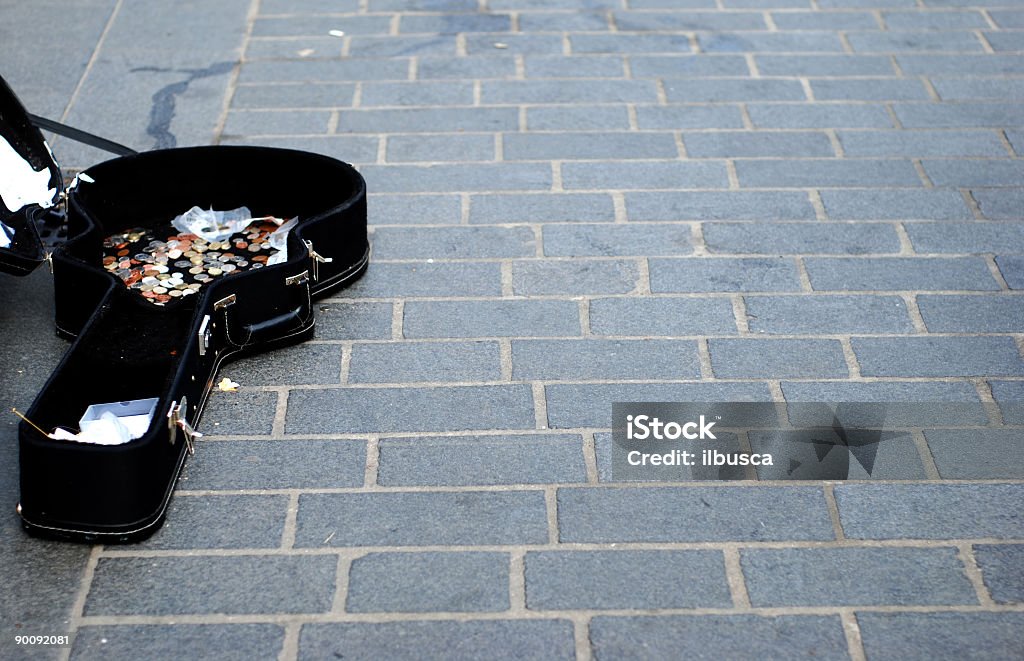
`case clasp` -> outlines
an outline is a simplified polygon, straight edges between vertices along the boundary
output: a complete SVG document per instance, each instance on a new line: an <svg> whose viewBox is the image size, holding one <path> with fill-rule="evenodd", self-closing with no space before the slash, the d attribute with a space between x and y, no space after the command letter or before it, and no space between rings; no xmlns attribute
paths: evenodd
<svg viewBox="0 0 1024 661"><path fill-rule="evenodd" d="M309 253L312 260L312 278L314 282L319 282L319 265L323 263L329 263L333 262L333 258L324 257L315 250L311 240L304 240L304 243Z"/></svg>
<svg viewBox="0 0 1024 661"><path fill-rule="evenodd" d="M176 438L178 428L182 430L186 445L187 451L190 456L195 454L194 440L203 436L202 434L195 430L187 420L187 397L182 397L180 404L176 401L172 403L167 415L168 423L170 444L174 445Z"/></svg>
<svg viewBox="0 0 1024 661"><path fill-rule="evenodd" d="M211 322L211 318L209 315L205 315L198 331L198 352L201 357L205 356L209 350L212 336Z"/></svg>

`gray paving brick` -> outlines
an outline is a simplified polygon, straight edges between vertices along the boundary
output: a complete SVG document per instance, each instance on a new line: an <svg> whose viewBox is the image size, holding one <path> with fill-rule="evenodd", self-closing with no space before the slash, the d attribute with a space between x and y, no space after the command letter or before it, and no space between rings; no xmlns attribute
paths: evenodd
<svg viewBox="0 0 1024 661"><path fill-rule="evenodd" d="M878 25L871 13L865 12L811 11L807 12L776 12L772 14L773 21L780 30L878 30Z"/></svg>
<svg viewBox="0 0 1024 661"><path fill-rule="evenodd" d="M672 134L618 132L614 133L588 133L513 133L504 135L504 159L509 160L553 160L675 158L678 153Z"/></svg>
<svg viewBox="0 0 1024 661"><path fill-rule="evenodd" d="M469 12L478 10L478 5L472 0L370 0L368 7L369 11L378 12L390 11L411 12Z"/></svg>
<svg viewBox="0 0 1024 661"><path fill-rule="evenodd" d="M323 13L326 8L322 0L262 0L260 7L260 15ZM359 9L359 0L340 0L336 2L332 0L329 8L332 13L356 13Z"/></svg>
<svg viewBox="0 0 1024 661"><path fill-rule="evenodd" d="M375 263L359 281L338 295L349 297L377 297L398 296L405 297L428 296L484 296L501 295L500 265L496 263L409 263L399 264Z"/></svg>
<svg viewBox="0 0 1024 661"><path fill-rule="evenodd" d="M1024 448L1020 431L1008 429L981 429L969 430L939 429L925 431L926 438L940 476L945 479L1021 479L1024 475Z"/></svg>
<svg viewBox="0 0 1024 661"><path fill-rule="evenodd" d="M305 82L328 82L332 81L347 82L355 80L406 80L408 76L408 63L403 60L354 58L343 60L276 61L261 61L245 63L241 66L238 83L271 82L296 83Z"/></svg>
<svg viewBox="0 0 1024 661"><path fill-rule="evenodd" d="M1006 545L975 545L974 550L975 558L981 570L986 585L994 601L1005 604L1024 602L1024 575L1019 570L1024 562L1024 544L1008 544Z"/></svg>
<svg viewBox="0 0 1024 661"><path fill-rule="evenodd" d="M722 5L728 9L772 9L789 8L810 9L810 2L803 0L722 0ZM668 2L668 0L653 0L655 1Z"/></svg>
<svg viewBox="0 0 1024 661"><path fill-rule="evenodd" d="M380 442L380 463L377 482L385 486L437 486L581 483L587 480L581 438L576 435L501 435L439 438L410 438L385 439Z"/></svg>
<svg viewBox="0 0 1024 661"><path fill-rule="evenodd" d="M749 68L744 57L737 55L671 55L639 55L630 57L630 70L634 78L680 78L730 76L745 76L749 74Z"/></svg>
<svg viewBox="0 0 1024 661"><path fill-rule="evenodd" d="M901 248L893 226L877 223L831 224L799 222L761 223L723 223L708 223L703 230L706 246L712 253L735 254L762 254L771 255L808 253L815 254L843 254L898 253Z"/></svg>
<svg viewBox="0 0 1024 661"><path fill-rule="evenodd" d="M1011 337L930 337L908 338L853 338L852 345L861 367L862 374L866 376L981 376L1024 375L1024 361Z"/></svg>
<svg viewBox="0 0 1024 661"><path fill-rule="evenodd" d="M438 79L509 78L515 75L515 62L513 56L503 56L445 57L431 56L420 58L417 63L417 78L423 80Z"/></svg>
<svg viewBox="0 0 1024 661"><path fill-rule="evenodd" d="M533 429L533 401L528 387L516 385L500 386L435 387L431 388L351 388L324 390L296 390L290 394L286 431L291 434L320 433L447 431L482 429Z"/></svg>
<svg viewBox="0 0 1024 661"><path fill-rule="evenodd" d="M820 101L867 100L871 101L892 100L928 100L929 96L922 82L917 80L882 78L865 78L861 79L841 79L811 80L811 86L815 99Z"/></svg>
<svg viewBox="0 0 1024 661"><path fill-rule="evenodd" d="M763 15L753 12L702 12L698 11L676 12L651 12L615 11L613 15L618 30L623 32L678 31L715 31L768 30Z"/></svg>
<svg viewBox="0 0 1024 661"><path fill-rule="evenodd" d="M1017 31L994 32L990 31L984 33L985 38L995 52L1018 52L1024 50L1024 33Z"/></svg>
<svg viewBox="0 0 1024 661"><path fill-rule="evenodd" d="M499 348L496 342L407 342L403 343L367 344L359 343L353 344L349 381L353 383L377 383L495 381L501 378Z"/></svg>
<svg viewBox="0 0 1024 661"><path fill-rule="evenodd" d="M526 125L529 130L552 131L581 131L629 129L629 114L626 105L604 105L598 106L576 105L578 106L528 107Z"/></svg>
<svg viewBox="0 0 1024 661"><path fill-rule="evenodd" d="M977 604L977 597L958 557L957 548L853 548L819 549L741 549L741 562L752 606L772 606L969 605Z"/></svg>
<svg viewBox="0 0 1024 661"><path fill-rule="evenodd" d="M774 487L769 500L758 490L717 486L713 487L649 488L561 488L558 492L558 517L561 542L688 542L711 541L830 540L833 536L822 491L813 487Z"/></svg>
<svg viewBox="0 0 1024 661"><path fill-rule="evenodd" d="M921 186L921 181L911 162L902 160L865 160L787 160L785 168L779 167L779 163L771 161L745 160L736 161L736 168L741 186L764 187L822 187Z"/></svg>
<svg viewBox="0 0 1024 661"><path fill-rule="evenodd" d="M841 131L838 136L847 156L860 157L899 156L917 157L926 156L952 157L959 156L1006 156L1006 150L997 134L990 131L977 130L973 131Z"/></svg>
<svg viewBox="0 0 1024 661"><path fill-rule="evenodd" d="M245 61L273 60L295 60L311 58L337 58L341 56L344 42L337 37L325 36L308 36L300 38L288 37L255 37L249 40L245 48Z"/></svg>
<svg viewBox="0 0 1024 661"><path fill-rule="evenodd" d="M1024 220L1024 191L1009 189L980 189L971 191L972 196L978 204L980 210L985 217L994 220Z"/></svg>
<svg viewBox="0 0 1024 661"><path fill-rule="evenodd" d="M703 133L683 133L683 139L689 158L784 156L795 157L834 156L835 153L825 133L814 132L724 131Z"/></svg>
<svg viewBox="0 0 1024 661"><path fill-rule="evenodd" d="M572 53L656 53L660 52L681 53L692 53L689 39L684 35L645 33L619 33L617 34L570 34L570 40Z"/></svg>
<svg viewBox="0 0 1024 661"><path fill-rule="evenodd" d="M881 13L888 29L900 31L933 30L953 30L973 28L989 28L988 24L979 11L886 11Z"/></svg>
<svg viewBox="0 0 1024 661"><path fill-rule="evenodd" d="M913 333L913 327L902 299L895 296L857 296L843 295L813 296L745 296L749 329L754 333L787 334L885 333Z"/></svg>
<svg viewBox="0 0 1024 661"><path fill-rule="evenodd" d="M647 658L654 659L681 656L689 658L749 658L778 659L811 657L837 660L849 658L840 618L835 616L685 615L667 616L594 617L591 623L590 632L595 658L601 661L634 657L642 650Z"/></svg>
<svg viewBox="0 0 1024 661"><path fill-rule="evenodd" d="M532 295L555 294L567 295L580 294L611 294L628 293L634 290L640 277L637 262L630 260L540 261L513 262L513 291L518 295Z"/></svg>
<svg viewBox="0 0 1024 661"><path fill-rule="evenodd" d="M613 465L615 448L611 432L596 432L594 436L598 480L603 483L610 482L657 482L663 480L671 482L694 481L717 481L746 479L744 467L727 466L719 467L711 466L696 466L684 469L670 466L652 470L641 475L631 476L613 475ZM716 440L697 440L688 445L691 451L697 453L712 449L727 453L740 453L744 451L737 436L731 432L716 432Z"/></svg>
<svg viewBox="0 0 1024 661"><path fill-rule="evenodd" d="M713 334L733 334L737 331L730 299L723 298L624 297L593 299L590 304L590 325L592 333L598 335L629 336L675 336Z"/></svg>
<svg viewBox="0 0 1024 661"><path fill-rule="evenodd" d="M997 55L988 54L982 55L960 54L952 55L948 54L936 55L897 55L896 60L903 72L908 75L934 74L955 76L976 75L993 75L1019 73L1024 72L1024 56L1016 55Z"/></svg>
<svg viewBox="0 0 1024 661"><path fill-rule="evenodd" d="M455 337L578 336L581 331L577 304L572 301L540 300L491 300L487 301L411 301L405 304L403 333L407 338L430 337L448 338Z"/></svg>
<svg viewBox="0 0 1024 661"><path fill-rule="evenodd" d="M198 444L197 453L199 460L187 462L178 488L184 490L274 489L297 488L337 488L362 486L364 479L366 450L364 440L245 440L241 441L203 441Z"/></svg>
<svg viewBox="0 0 1024 661"><path fill-rule="evenodd" d="M384 658L400 661L413 661L429 658L470 659L484 657L497 660L524 660L573 659L575 652L572 622L566 620L518 620L451 621L407 621L376 623L304 624L300 633L299 658L305 660L323 659L335 655L342 655L347 659L367 661Z"/></svg>
<svg viewBox="0 0 1024 661"><path fill-rule="evenodd" d="M421 258L448 259L515 257L525 257L537 254L533 230L526 227L481 227L377 227L372 238L374 256L379 259L417 259Z"/></svg>
<svg viewBox="0 0 1024 661"><path fill-rule="evenodd" d="M232 98L231 104L233 109L254 108L301 108L342 107L351 106L354 95L355 83L309 83L291 85L269 84L239 86Z"/></svg>
<svg viewBox="0 0 1024 661"><path fill-rule="evenodd" d="M466 106L473 105L473 84L469 82L435 82L415 81L417 82L399 82L366 83L362 86L361 107L385 106Z"/></svg>
<svg viewBox="0 0 1024 661"><path fill-rule="evenodd" d="M955 187L984 186L1019 186L1024 177L1024 164L1014 160L976 160L970 161L936 160L923 162L924 169L935 185Z"/></svg>
<svg viewBox="0 0 1024 661"><path fill-rule="evenodd" d="M1024 424L1024 382L1018 381L989 381L994 399L999 405L1004 422L1008 424Z"/></svg>
<svg viewBox="0 0 1024 661"><path fill-rule="evenodd" d="M1005 280L1010 289L1019 290L1024 289L1024 257L1012 256L997 256L995 260L1002 276Z"/></svg>
<svg viewBox="0 0 1024 661"><path fill-rule="evenodd" d="M335 19L318 16L299 16L258 17L253 21L252 36L258 37L326 36L328 30L343 27L346 34L352 35L379 34L388 35L390 27L390 18L386 16L348 16L343 19ZM340 49L341 40L335 37Z"/></svg>
<svg viewBox="0 0 1024 661"><path fill-rule="evenodd" d="M748 436L752 452L772 454L774 465L755 467L759 481L780 480L926 480L927 475L912 435L907 432L877 430L883 423L888 424L888 416L871 432L849 428L860 424L871 425L866 419L851 419L849 404L843 406L827 407L830 413L837 408L841 416L840 420L848 427L845 440L841 440L837 432L827 431L824 440L820 429L794 432L749 431ZM815 408L811 405L794 404L789 407L791 420L797 425L805 420L794 417L793 412ZM832 429L834 417L812 421L811 424ZM873 413L869 407L854 407L862 411L865 418ZM887 415L891 407L884 407Z"/></svg>
<svg viewBox="0 0 1024 661"><path fill-rule="evenodd" d="M154 535L143 543L139 548L156 549L199 549L276 548L280 546L287 506L287 496L253 496L220 495L212 496L175 497L169 507L166 522Z"/></svg>
<svg viewBox="0 0 1024 661"><path fill-rule="evenodd" d="M432 492L305 494L300 496L296 538L296 547L393 546L535 544L547 542L547 529L544 499L542 491L478 491L474 492Z"/></svg>
<svg viewBox="0 0 1024 661"><path fill-rule="evenodd" d="M887 405L884 409L884 424L887 428L898 427L926 427L940 425L988 424L988 417L973 386L964 382L909 382L887 381L862 383L842 382L782 382L782 389L789 406L789 416L793 424L807 426L831 425L831 411L823 419L820 403L835 405L851 403L882 403ZM858 426L857 408L845 406L843 416L845 423ZM869 424L866 419L863 424L878 426L876 415ZM875 415L869 408L865 415ZM888 445L894 441L886 439Z"/></svg>
<svg viewBox="0 0 1024 661"><path fill-rule="evenodd" d="M869 658L906 658L913 655L943 660L964 659L1011 658L1018 654L1024 639L1024 614L1014 612L1000 613L988 612L966 613L856 613L861 632L864 648Z"/></svg>
<svg viewBox="0 0 1024 661"><path fill-rule="evenodd" d="M921 252L944 253L986 253L1021 254L1024 250L1024 223L1010 222L973 222L969 223L920 223L908 224L907 230L915 249Z"/></svg>
<svg viewBox="0 0 1024 661"><path fill-rule="evenodd" d="M800 287L797 269L793 259L780 258L769 258L664 259L649 259L651 291L657 293L691 292L799 291Z"/></svg>
<svg viewBox="0 0 1024 661"><path fill-rule="evenodd" d="M321 340L366 339L386 339L391 337L392 305L376 303L356 303L336 301L317 303L316 330L316 337Z"/></svg>
<svg viewBox="0 0 1024 661"><path fill-rule="evenodd" d="M816 219L814 210L806 194L792 191L771 192L730 191L726 192L638 192L625 194L627 212L630 220L810 220Z"/></svg>
<svg viewBox="0 0 1024 661"><path fill-rule="evenodd" d="M1019 99L1024 97L1024 93L1014 85L1006 85L1004 81L989 79L952 79L936 78L931 81L940 97L944 100L1010 99Z"/></svg>
<svg viewBox="0 0 1024 661"><path fill-rule="evenodd" d="M807 99L803 88L798 81L771 79L741 79L729 78L719 79L710 78L701 80L699 86L684 80L666 80L665 87L668 101L672 103L759 101L802 101Z"/></svg>
<svg viewBox="0 0 1024 661"><path fill-rule="evenodd" d="M451 34L466 32L499 32L508 31L511 27L511 19L509 15L499 14L446 14L442 15L403 15L399 21L399 33L428 33Z"/></svg>
<svg viewBox="0 0 1024 661"><path fill-rule="evenodd" d="M1024 300L1017 297L999 296L943 296L923 295L918 297L917 303L929 332L1000 332L1015 333L1024 328Z"/></svg>
<svg viewBox="0 0 1024 661"><path fill-rule="evenodd" d="M547 256L637 256L690 254L692 250L690 242L690 227L686 225L629 223L625 224L584 224L552 225L545 227L543 237L544 251Z"/></svg>
<svg viewBox="0 0 1024 661"><path fill-rule="evenodd" d="M772 340L731 338L721 339L713 338L708 341L712 368L716 376L728 378L745 377L768 378L809 377L847 377L848 373L841 346L837 340L792 340L784 339Z"/></svg>
<svg viewBox="0 0 1024 661"><path fill-rule="evenodd" d="M489 33L487 34L469 34L466 38L467 53L472 56L495 53L534 54L547 54L551 55L563 53L562 35L547 34Z"/></svg>
<svg viewBox="0 0 1024 661"><path fill-rule="evenodd" d="M730 608L732 603L725 574L724 559L719 551L624 551L554 551L528 552L525 557L526 602L529 609L542 610L690 608L705 607Z"/></svg>
<svg viewBox="0 0 1024 661"><path fill-rule="evenodd" d="M770 401L771 397L766 385L762 383L656 383L652 384L551 384L545 386L548 411L548 422L551 428L565 428L594 427L607 428L611 426L611 407L613 402L649 402L670 401L683 402L706 401L716 402L735 401Z"/></svg>
<svg viewBox="0 0 1024 661"><path fill-rule="evenodd" d="M569 162L562 166L563 185L567 188L590 189L640 189L685 187L724 188L728 187L728 178L724 164L712 162L651 161L623 163L617 162Z"/></svg>
<svg viewBox="0 0 1024 661"><path fill-rule="evenodd" d="M883 76L895 74L890 58L882 55L826 55L822 54L812 55L766 55L757 54L754 59L761 75L779 76ZM774 14L776 22L785 14Z"/></svg>
<svg viewBox="0 0 1024 661"><path fill-rule="evenodd" d="M632 0L629 5L632 9L716 9L716 3L712 0ZM617 9L621 7L615 2L612 7ZM608 4L608 0L603 1Z"/></svg>
<svg viewBox="0 0 1024 661"><path fill-rule="evenodd" d="M696 343L687 341L651 340L610 340L589 339L585 340L512 340L513 379L534 380L550 379L555 380L675 378L697 378L700 372Z"/></svg>
<svg viewBox="0 0 1024 661"><path fill-rule="evenodd" d="M457 164L364 166L361 170L369 186L381 192L433 192L531 190L550 190L552 177L550 164L544 163L505 163L491 164L487 163L469 164Z"/></svg>
<svg viewBox="0 0 1024 661"><path fill-rule="evenodd" d="M524 57L525 75L530 78L619 78L624 76L625 71L622 58L616 55L602 56L545 56L538 55ZM554 15L545 13L540 20L546 22L552 20ZM520 26L528 16L520 15ZM598 20L604 20L602 16L588 15L593 16ZM569 16L578 16L574 14Z"/></svg>
<svg viewBox="0 0 1024 661"><path fill-rule="evenodd" d="M742 113L737 106L637 106L637 126L642 129L686 129L743 128Z"/></svg>
<svg viewBox="0 0 1024 661"><path fill-rule="evenodd" d="M656 88L653 81L644 80L628 81L605 80L600 81L588 80L534 80L530 81L486 81L482 83L481 102L485 104L519 104L594 103L655 102L657 98Z"/></svg>
<svg viewBox="0 0 1024 661"><path fill-rule="evenodd" d="M507 610L509 606L508 576L509 572L508 555L501 553L465 552L461 553L432 552L428 553L372 553L355 559L351 566L346 606L348 612L368 613L379 612L481 612Z"/></svg>
<svg viewBox="0 0 1024 661"><path fill-rule="evenodd" d="M250 145L302 150L323 154L352 164L371 163L376 161L379 142L377 136L324 135L320 136L299 136L271 137L263 136L247 138L224 136L218 144L229 145Z"/></svg>
<svg viewBox="0 0 1024 661"><path fill-rule="evenodd" d="M980 290L995 290L999 288L983 259L975 257L947 258L894 258L807 258L805 262L812 287L818 291L839 290Z"/></svg>
<svg viewBox="0 0 1024 661"><path fill-rule="evenodd" d="M753 123L757 128L795 128L799 129L828 128L893 128L893 124L884 106L877 104L863 104L815 103L813 104L749 104L747 109Z"/></svg>
<svg viewBox="0 0 1024 661"><path fill-rule="evenodd" d="M584 12L560 13L545 12L543 13L524 13L519 15L519 29L523 32L609 32L609 21L606 13Z"/></svg>
<svg viewBox="0 0 1024 661"><path fill-rule="evenodd" d="M855 539L916 539L1019 538L1024 530L1024 522L1005 506L1022 495L1024 484L949 484L945 485L847 484L834 487L843 528L847 537ZM899 503L894 510L893 503Z"/></svg>
<svg viewBox="0 0 1024 661"><path fill-rule="evenodd" d="M698 34L698 41L703 52L712 53L743 52L784 52L788 53L809 52L842 52L842 45L835 32L802 31L798 33L789 32L757 33L753 32L739 33L715 32Z"/></svg>
<svg viewBox="0 0 1024 661"><path fill-rule="evenodd" d="M177 657L184 650L202 650L204 655L228 661L244 661L255 658L272 658L278 655L283 646L284 628L274 624L176 624L142 625L82 626L75 635L70 658L76 660L101 658L113 661L130 661L141 658L157 659Z"/></svg>
<svg viewBox="0 0 1024 661"><path fill-rule="evenodd" d="M223 373L244 386L270 385L339 384L341 359L340 347L336 345L322 345L302 344L274 351L245 358L222 369ZM282 361L290 367L286 370L281 370Z"/></svg>
<svg viewBox="0 0 1024 661"><path fill-rule="evenodd" d="M123 558L104 558L99 560L85 605L85 615L143 615L313 613L330 611L333 596L337 559L327 556L180 556L175 557Z"/></svg>
<svg viewBox="0 0 1024 661"><path fill-rule="evenodd" d="M963 198L957 190L824 190L819 193L828 216L835 220L904 219L955 220L968 219L972 216ZM848 134L839 134L844 138Z"/></svg>
<svg viewBox="0 0 1024 661"><path fill-rule="evenodd" d="M371 194L368 199L369 216L367 221L374 224L416 224L420 223L435 224L459 223L461 215L461 199L456 195L375 195Z"/></svg>
<svg viewBox="0 0 1024 661"><path fill-rule="evenodd" d="M578 221L587 222L612 222L615 218L614 205L611 196L600 194L555 194L546 193L533 195L475 195L471 197L469 221L473 223L556 222Z"/></svg>
<svg viewBox="0 0 1024 661"><path fill-rule="evenodd" d="M250 391L241 390L233 393L224 393L215 389L211 393L198 428L204 434L264 435L271 433L278 395L272 392Z"/></svg>
<svg viewBox="0 0 1024 661"><path fill-rule="evenodd" d="M1016 10L991 10L987 13L1000 28L1020 29L1024 27L1024 11Z"/></svg>
<svg viewBox="0 0 1024 661"><path fill-rule="evenodd" d="M350 39L349 52L353 57L370 58L385 58L404 57L424 55L456 55L456 38L451 35L433 35L429 36L355 36Z"/></svg>
<svg viewBox="0 0 1024 661"><path fill-rule="evenodd" d="M948 31L940 33L912 31L901 31L892 30L885 32L853 32L848 35L848 39L855 52L879 52L886 53L928 51L978 52L983 50L981 43L972 33L966 31L954 32Z"/></svg>
<svg viewBox="0 0 1024 661"><path fill-rule="evenodd" d="M1020 104L988 102L966 103L951 104L894 104L893 109L903 126L908 128L1002 127L1024 125L1024 108Z"/></svg>
<svg viewBox="0 0 1024 661"><path fill-rule="evenodd" d="M403 108L399 109L350 110L342 111L336 131L346 133L434 133L440 130L451 133L462 132L510 131L518 129L518 111L513 108Z"/></svg>
<svg viewBox="0 0 1024 661"><path fill-rule="evenodd" d="M262 111L230 111L224 129L226 135L263 135L286 134L326 134L330 113L326 111L295 111L260 110Z"/></svg>

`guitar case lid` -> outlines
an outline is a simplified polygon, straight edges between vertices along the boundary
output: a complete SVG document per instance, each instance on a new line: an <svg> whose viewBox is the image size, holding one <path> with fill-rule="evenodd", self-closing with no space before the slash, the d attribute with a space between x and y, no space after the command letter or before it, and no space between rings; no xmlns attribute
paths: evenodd
<svg viewBox="0 0 1024 661"><path fill-rule="evenodd" d="M46 141L19 100L4 79L0 76L0 224L0 270L17 275L26 275L36 268L46 257L37 225L59 205L63 197L63 176Z"/></svg>

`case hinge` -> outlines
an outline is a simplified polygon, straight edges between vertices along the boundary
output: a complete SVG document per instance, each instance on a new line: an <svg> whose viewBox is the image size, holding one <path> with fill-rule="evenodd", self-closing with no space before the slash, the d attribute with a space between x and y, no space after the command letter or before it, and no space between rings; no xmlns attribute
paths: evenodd
<svg viewBox="0 0 1024 661"><path fill-rule="evenodd" d="M314 282L319 282L319 265L323 263L329 263L333 262L333 258L324 257L315 250L311 240L304 240L304 243L309 253L312 260L312 278Z"/></svg>
<svg viewBox="0 0 1024 661"><path fill-rule="evenodd" d="M210 348L212 335L211 322L211 318L209 315L205 315L198 331L198 352L201 357L206 355Z"/></svg>
<svg viewBox="0 0 1024 661"><path fill-rule="evenodd" d="M237 294L231 294L215 302L213 307L214 311L218 311L234 304L237 302Z"/></svg>

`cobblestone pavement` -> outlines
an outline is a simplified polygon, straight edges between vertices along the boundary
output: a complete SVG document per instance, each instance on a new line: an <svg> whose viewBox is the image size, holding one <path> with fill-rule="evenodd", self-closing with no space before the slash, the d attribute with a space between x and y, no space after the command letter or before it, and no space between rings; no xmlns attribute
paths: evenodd
<svg viewBox="0 0 1024 661"><path fill-rule="evenodd" d="M225 0L0 1L0 70L31 109L143 149L191 144L269 144L321 151L357 164L369 183L374 256L368 275L351 289L319 303L316 341L225 367L243 389L214 395L164 529L140 545L95 547L34 541L18 531L15 419L1 427L0 657L168 659L196 649L211 658L952 658L1020 658L1024 647L1024 357L1024 4L1016 0ZM922 430L869 480L630 485L611 481L609 426L611 401L783 400L959 401L981 412L952 431ZM23 281L4 276L3 406L27 406L66 345L51 336L50 275L40 272ZM77 633L71 649L16 649L14 634ZM69 171L102 160L102 155L58 138L53 148Z"/></svg>

